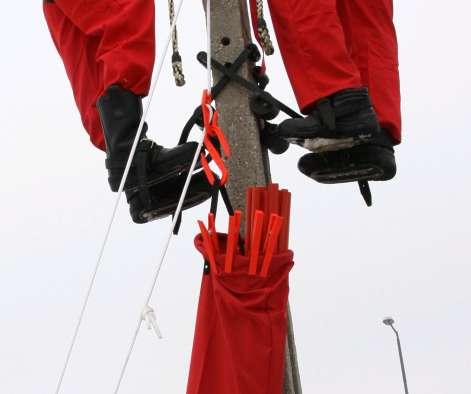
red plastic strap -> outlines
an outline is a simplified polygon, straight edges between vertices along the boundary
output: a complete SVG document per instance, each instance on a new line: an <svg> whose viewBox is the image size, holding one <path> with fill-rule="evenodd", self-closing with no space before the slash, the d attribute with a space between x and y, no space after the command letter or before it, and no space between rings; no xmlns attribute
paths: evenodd
<svg viewBox="0 0 471 394"><path fill-rule="evenodd" d="M230 158L230 147L226 137L219 126L218 121L219 116L217 111L212 109L211 104L213 100L208 90L204 90L202 100L202 109L204 125L206 132L204 143L206 149L213 160L221 172L220 186L226 185L229 176L229 172L218 150L211 141L212 138L217 140L225 156ZM205 173L210 184L214 185L216 179L214 174L210 168L207 160L203 153L200 158Z"/></svg>

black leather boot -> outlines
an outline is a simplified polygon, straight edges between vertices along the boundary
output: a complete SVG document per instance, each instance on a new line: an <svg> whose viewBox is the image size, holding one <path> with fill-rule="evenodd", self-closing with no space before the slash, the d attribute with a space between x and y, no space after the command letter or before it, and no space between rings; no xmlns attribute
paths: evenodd
<svg viewBox="0 0 471 394"><path fill-rule="evenodd" d="M366 88L343 90L317 102L313 110L306 118L296 119L289 119L281 123L278 128L278 135L290 142L301 146L313 152L302 157L297 165L300 171L318 182L327 183L334 183L375 180L388 180L395 176L396 168L393 147L394 143L386 130L381 129Z"/></svg>
<svg viewBox="0 0 471 394"><path fill-rule="evenodd" d="M142 114L142 107L141 98L117 85L112 85L97 102L97 106L100 116L105 138L107 158L105 163L108 170L108 179L112 191L117 191L126 165ZM167 149L146 138L147 124L145 124L140 139L125 185L125 190L133 189L142 184L149 186L162 182L188 170L197 147L197 142L189 142L171 149Z"/></svg>
<svg viewBox="0 0 471 394"><path fill-rule="evenodd" d="M130 205L131 215L135 222L142 223L155 219L173 214L172 208L176 207L187 174L197 148L197 142L189 142L167 150L146 137L147 125L145 123L124 188ZM112 191L118 191L123 174L142 115L142 105L141 98L118 85L113 85L108 88L103 96L98 99L97 106L100 116L105 138L107 157L105 163L108 170L108 180ZM184 209L188 208L204 201L210 197L211 189L203 177L199 176L188 192L188 199L192 204L184 204ZM151 214L158 211L158 215Z"/></svg>
<svg viewBox="0 0 471 394"><path fill-rule="evenodd" d="M333 151L350 147L370 141L381 133L380 127L366 88L346 89L318 101L309 115L305 118L284 120L278 127L279 136L286 139L290 142L301 146L313 152Z"/></svg>

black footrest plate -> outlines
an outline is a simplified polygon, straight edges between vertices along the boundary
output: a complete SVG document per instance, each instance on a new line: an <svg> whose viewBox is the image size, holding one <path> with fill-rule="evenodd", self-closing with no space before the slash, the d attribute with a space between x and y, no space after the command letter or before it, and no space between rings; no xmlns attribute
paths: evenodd
<svg viewBox="0 0 471 394"><path fill-rule="evenodd" d="M396 167L394 153L392 149L377 145L365 144L348 149L336 151L320 153L312 153L302 156L298 163L298 167L301 172L307 176L321 183L331 184L340 183L362 181L383 181L391 179L396 175Z"/></svg>

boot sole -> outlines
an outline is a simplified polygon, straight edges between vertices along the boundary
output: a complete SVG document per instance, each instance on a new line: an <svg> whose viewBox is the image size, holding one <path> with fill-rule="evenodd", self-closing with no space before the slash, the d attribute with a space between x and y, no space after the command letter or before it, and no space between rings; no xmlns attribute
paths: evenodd
<svg viewBox="0 0 471 394"><path fill-rule="evenodd" d="M286 140L290 143L298 145L314 153L319 153L335 151L347 149L370 142L372 139L372 133L366 134L360 134L354 137L334 139L335 138L308 138L304 139L300 138L290 138Z"/></svg>
<svg viewBox="0 0 471 394"><path fill-rule="evenodd" d="M384 181L392 179L396 173L396 164L393 150L382 146L365 144L344 150L320 153L312 153L302 156L298 163L298 168L302 173L318 182L326 184L331 184L361 181Z"/></svg>

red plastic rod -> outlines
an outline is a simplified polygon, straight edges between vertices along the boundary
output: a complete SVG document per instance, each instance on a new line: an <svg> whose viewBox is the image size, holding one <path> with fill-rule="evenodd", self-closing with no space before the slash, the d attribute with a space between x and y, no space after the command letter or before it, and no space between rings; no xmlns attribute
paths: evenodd
<svg viewBox="0 0 471 394"><path fill-rule="evenodd" d="M242 214L241 211L235 211L234 215L229 217L229 226L227 244L225 262L225 273L231 273L235 254L236 253L239 236L241 222L241 218Z"/></svg>
<svg viewBox="0 0 471 394"><path fill-rule="evenodd" d="M219 244L218 237L215 224L215 216L213 213L209 213L208 216L208 228L213 247L217 255L218 252L219 254Z"/></svg>
<svg viewBox="0 0 471 394"><path fill-rule="evenodd" d="M208 256L209 261L211 265L211 269L216 270L217 270L216 262L215 257L214 251L210 235L203 222L199 220L198 219L198 224L200 228L201 233L203 240L203 244L205 249Z"/></svg>
<svg viewBox="0 0 471 394"><path fill-rule="evenodd" d="M289 248L289 234L290 220L291 198L291 193L288 192L288 190L281 190L280 207L280 215L284 218L284 222L279 239L278 244L278 252L286 252Z"/></svg>
<svg viewBox="0 0 471 394"><path fill-rule="evenodd" d="M260 275L263 277L267 277L270 266L272 262L273 255L277 246L278 240L282 226L284 221L282 217L278 215L272 214L270 218L271 226L268 233L266 241L267 246L262 264L262 269Z"/></svg>
<svg viewBox="0 0 471 394"><path fill-rule="evenodd" d="M248 254L250 249L250 238L252 221L253 189L254 188L248 188L246 194L246 211L245 209L246 214L245 233L245 254L248 258Z"/></svg>
<svg viewBox="0 0 471 394"><path fill-rule="evenodd" d="M251 236L251 245L249 267L249 275L256 275L257 271L258 260L259 256L261 239L262 235L264 215L263 211L257 210L255 213L252 231Z"/></svg>

